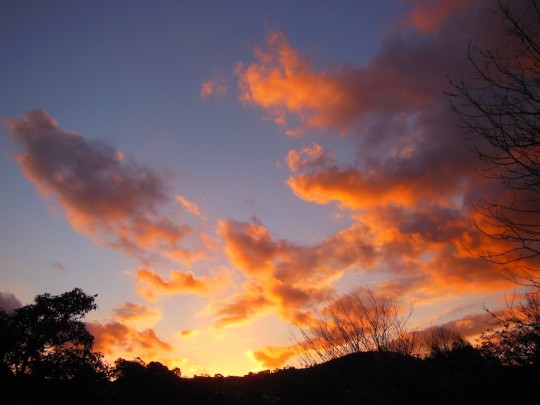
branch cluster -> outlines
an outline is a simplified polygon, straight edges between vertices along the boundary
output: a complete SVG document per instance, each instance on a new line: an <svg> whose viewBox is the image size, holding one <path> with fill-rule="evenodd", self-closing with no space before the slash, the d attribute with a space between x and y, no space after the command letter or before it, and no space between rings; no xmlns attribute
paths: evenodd
<svg viewBox="0 0 540 405"><path fill-rule="evenodd" d="M454 89L451 95L451 106L458 118L459 124L471 134L469 145L485 164L479 171L483 176L500 180L507 190L503 196L489 197L484 206L479 208L483 218L476 225L484 234L497 241L495 250L479 253L485 259L510 267L514 264L520 264L525 274L535 271L540 254L540 3L536 0L530 0L526 9L518 10L506 1L499 1L497 13L502 22L508 41L497 49L481 49L469 43L468 56L474 72L470 77L451 83Z"/></svg>
<svg viewBox="0 0 540 405"><path fill-rule="evenodd" d="M349 354L363 351L396 352L410 354L414 351L416 344L416 332L408 329L407 322L413 310L408 313L403 313L401 306L397 304L390 298L376 295L370 289L362 289L337 297L328 307L308 313L298 313L294 324L296 331L293 335L298 353L302 363L307 366Z"/></svg>

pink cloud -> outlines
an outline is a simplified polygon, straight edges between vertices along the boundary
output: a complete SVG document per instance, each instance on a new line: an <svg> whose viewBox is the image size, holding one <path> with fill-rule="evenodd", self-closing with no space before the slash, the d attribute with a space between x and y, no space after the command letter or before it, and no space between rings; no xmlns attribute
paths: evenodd
<svg viewBox="0 0 540 405"><path fill-rule="evenodd" d="M1 121L8 129L12 139L23 148L17 156L17 161L21 166L26 177L32 181L45 197L56 201L62 206L69 222L75 230L92 238L96 241L125 251L145 261L157 257L167 257L189 262L204 257L206 246L192 227L184 223L174 222L159 212L172 202L166 183L156 172L134 161L104 142L87 139L73 132L68 132L59 127L56 121L42 110L28 112L22 117L8 119Z"/></svg>

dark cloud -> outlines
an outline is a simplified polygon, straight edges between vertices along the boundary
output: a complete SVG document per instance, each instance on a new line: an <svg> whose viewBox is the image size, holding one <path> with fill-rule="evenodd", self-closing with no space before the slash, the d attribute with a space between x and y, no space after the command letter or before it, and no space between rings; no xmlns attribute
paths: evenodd
<svg viewBox="0 0 540 405"><path fill-rule="evenodd" d="M0 292L0 309L6 312L10 312L15 309L22 307L22 304L20 300L16 298L16 296L12 293L5 291L7 292Z"/></svg>

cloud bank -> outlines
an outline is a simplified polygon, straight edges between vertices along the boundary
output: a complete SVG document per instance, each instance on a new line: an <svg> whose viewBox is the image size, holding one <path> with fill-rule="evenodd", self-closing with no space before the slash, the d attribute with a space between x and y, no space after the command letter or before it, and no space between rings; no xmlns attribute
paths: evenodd
<svg viewBox="0 0 540 405"><path fill-rule="evenodd" d="M393 28L380 52L362 66L339 66L326 70L317 70L288 40L284 32L270 31L263 42L254 48L253 60L239 63L235 70L242 104L260 108L288 135L300 135L309 142L309 135L330 132L342 134L341 142L356 150L355 162L337 161L332 150L326 150L318 143L289 151L285 161L291 171L287 184L295 195L306 202L324 205L333 204L355 221L352 226L313 246L301 246L275 236L259 222L243 223L224 221L219 227L230 261L244 273L247 279L245 292L232 300L222 321L244 319L257 304L262 312L272 308L289 319L292 308L302 308L324 300L332 290L332 283L349 271L377 274L384 278L376 287L390 293L422 299L447 297L465 292L479 292L507 288L508 282L501 278L496 267L478 258L477 253L492 249L497 242L487 237L474 226L483 220L473 204L481 204L485 198L495 200L507 198L507 189L476 174L482 163L468 148L472 142L455 123L445 91L451 88L447 78L467 77L472 71L465 50L470 39L479 47L513 46L503 36L500 21L489 9L490 2L443 2L415 3L411 12Z"/></svg>

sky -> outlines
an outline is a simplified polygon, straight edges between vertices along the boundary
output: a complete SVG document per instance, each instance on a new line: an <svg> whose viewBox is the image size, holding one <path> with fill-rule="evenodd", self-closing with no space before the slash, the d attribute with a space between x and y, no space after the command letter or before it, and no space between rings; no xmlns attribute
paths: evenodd
<svg viewBox="0 0 540 405"><path fill-rule="evenodd" d="M0 2L0 305L8 310L30 302L37 293L59 294L77 287L97 296L98 309L87 316L88 327L96 338L95 347L109 359L138 357L181 368L183 375L210 374L238 375L292 364L291 321L297 313L328 305L336 295L366 287L415 308L410 322L419 329L446 323L474 337L486 323L483 307L500 308L516 286L500 276L500 269L476 256L497 246L474 226L482 219L474 207L507 193L499 184L478 174L482 164L470 149L470 137L457 125L445 91L451 91L450 81L472 75L466 51L469 40L482 49L509 46L499 21L488 9L496 4L490 0L278 1L24 1Z"/></svg>

